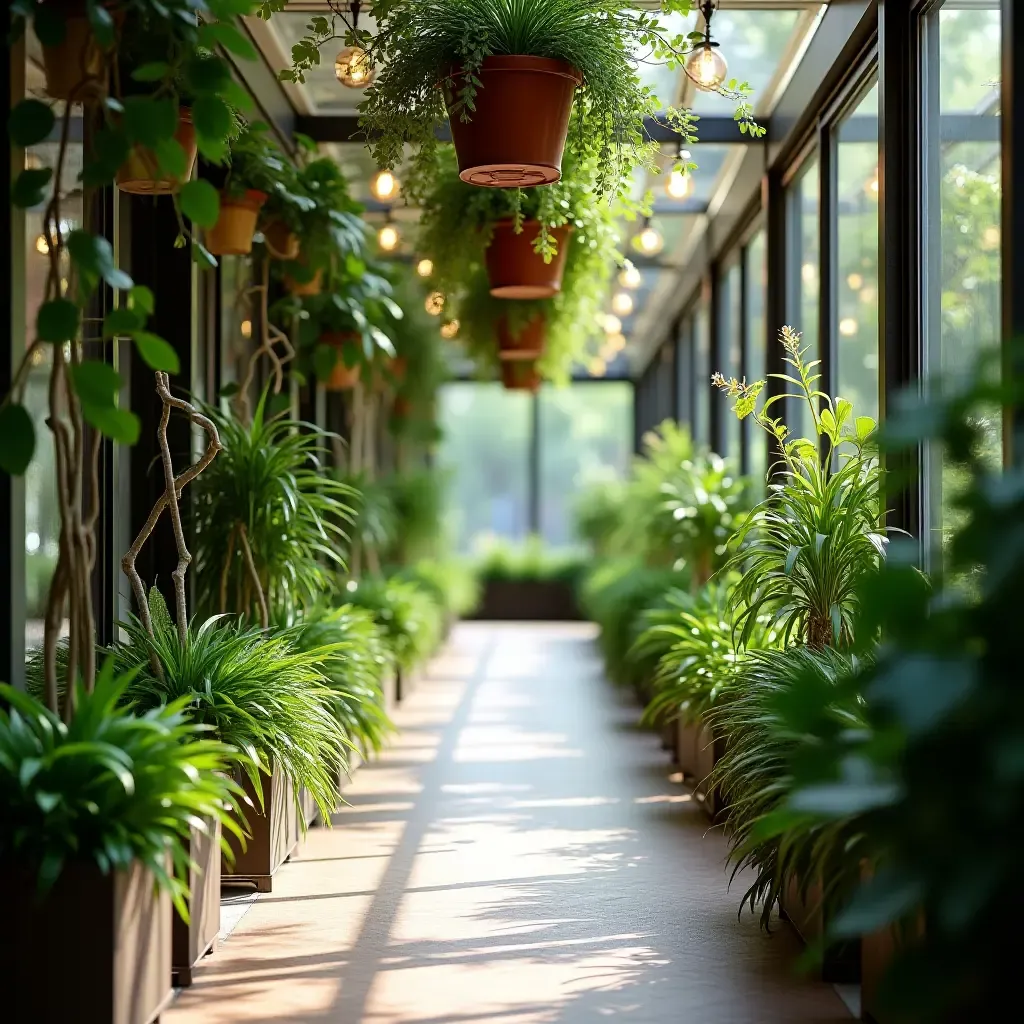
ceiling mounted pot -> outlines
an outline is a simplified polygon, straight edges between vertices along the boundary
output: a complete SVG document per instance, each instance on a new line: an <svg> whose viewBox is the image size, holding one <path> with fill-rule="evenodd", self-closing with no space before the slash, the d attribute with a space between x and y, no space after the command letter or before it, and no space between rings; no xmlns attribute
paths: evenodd
<svg viewBox="0 0 1024 1024"><path fill-rule="evenodd" d="M270 256L275 259L285 261L294 261L300 254L300 241L297 235L291 231L283 220L275 218L261 228L264 240L264 244Z"/></svg>
<svg viewBox="0 0 1024 1024"><path fill-rule="evenodd" d="M501 363L501 377L504 388L511 391L525 391L534 393L539 390L541 382L540 375L533 360L508 360Z"/></svg>
<svg viewBox="0 0 1024 1024"><path fill-rule="evenodd" d="M180 180L161 171L155 154L150 148L140 145L134 146L128 158L117 171L116 184L121 191L132 194L159 195L174 193L182 182L190 178L197 153L196 137L190 108L180 108L178 126L173 136L185 152L185 171Z"/></svg>
<svg viewBox="0 0 1024 1024"><path fill-rule="evenodd" d="M582 82L582 74L570 64L553 59L520 55L485 57L476 75L480 81L470 121L463 121L461 112L451 112L461 85L459 71L454 68L444 85L451 130L462 181L478 186L503 188L534 187L560 180L562 158L575 91Z"/></svg>
<svg viewBox="0 0 1024 1024"><path fill-rule="evenodd" d="M214 255L220 256L235 255L247 255L251 253L259 212L268 197L266 192L250 189L239 197L221 193L219 214L216 224L206 232L205 241L206 248Z"/></svg>
<svg viewBox="0 0 1024 1024"><path fill-rule="evenodd" d="M512 361L535 360L543 355L546 339L546 320L543 314L538 314L514 335L506 317L502 316L497 325L497 331L500 357L502 361Z"/></svg>
<svg viewBox="0 0 1024 1024"><path fill-rule="evenodd" d="M534 242L542 229L539 221L526 220L520 233L514 232L514 221L509 218L495 222L491 241L486 251L486 262L491 294L497 298L526 300L551 298L560 291L567 257L568 240L573 229L571 225L565 225L552 230L558 252L550 263L545 263L544 258L534 250Z"/></svg>

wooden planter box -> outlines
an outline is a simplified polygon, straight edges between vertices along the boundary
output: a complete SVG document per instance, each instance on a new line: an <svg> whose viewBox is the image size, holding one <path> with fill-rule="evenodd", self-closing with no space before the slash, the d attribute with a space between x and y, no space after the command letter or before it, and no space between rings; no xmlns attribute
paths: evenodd
<svg viewBox="0 0 1024 1024"><path fill-rule="evenodd" d="M172 944L172 965L177 984L182 987L191 986L193 979L193 970L207 954L214 951L220 929L221 852L220 848L221 826L219 820L211 822L208 836L193 827L190 848L190 858L195 866L189 871L190 902L190 920L187 925L177 913L173 913Z"/></svg>
<svg viewBox="0 0 1024 1024"><path fill-rule="evenodd" d="M398 702L398 669L396 668L384 677L382 684L385 711L390 715L394 710Z"/></svg>
<svg viewBox="0 0 1024 1024"><path fill-rule="evenodd" d="M675 723L676 731L676 760L685 778L696 782L699 777L700 766L698 758L698 739L700 731L698 727L680 717Z"/></svg>
<svg viewBox="0 0 1024 1024"><path fill-rule="evenodd" d="M725 807L719 788L709 786L707 781L709 776L725 752L725 740L715 736L706 724L702 723L699 727L695 727L696 733L694 744L695 780L694 794L703 805L708 814L713 818Z"/></svg>
<svg viewBox="0 0 1024 1024"><path fill-rule="evenodd" d="M271 892L273 875L296 849L300 838L300 826L293 785L276 764L271 776L262 775L263 812L247 775L242 780L242 785L253 806L246 808L250 837L244 852L233 835L227 838L236 857L233 865L222 864L222 880L229 884L252 883L260 893Z"/></svg>
<svg viewBox="0 0 1024 1024"><path fill-rule="evenodd" d="M168 894L155 894L153 875L137 863L127 870L104 875L93 863L67 863L53 888L42 901L38 896L35 871L19 865L4 870L3 946L0 950L0 1002L3 1019L14 1024L152 1024L171 1000L171 953L172 905Z"/></svg>
<svg viewBox="0 0 1024 1024"><path fill-rule="evenodd" d="M780 901L780 910L807 945L817 942L823 937L826 927L826 919L822 902L823 890L820 881L812 882L807 891L806 898L801 898L799 882L791 878ZM823 981L834 984L855 983L861 980L861 954L857 943L844 943L827 947L822 960L821 975Z"/></svg>
<svg viewBox="0 0 1024 1024"><path fill-rule="evenodd" d="M574 588L570 583L563 580L498 580L493 579L483 581L481 605L472 618L484 621L577 621L581 619Z"/></svg>

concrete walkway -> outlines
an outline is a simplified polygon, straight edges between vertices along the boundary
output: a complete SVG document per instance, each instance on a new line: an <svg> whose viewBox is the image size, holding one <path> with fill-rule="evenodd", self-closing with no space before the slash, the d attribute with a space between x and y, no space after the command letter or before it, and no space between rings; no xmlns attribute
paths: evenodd
<svg viewBox="0 0 1024 1024"><path fill-rule="evenodd" d="M589 625L460 625L447 649L396 716L402 732L382 760L359 770L331 830L316 829L275 881L274 892L255 901L222 947L197 972L197 981L162 1018L163 1024L268 1024L274 1022L353 1024L588 1024L608 1020L632 1024L835 1024L852 1019L830 985L795 978L790 964L799 945L784 925L767 937L749 915L736 919L742 879L729 893L723 864L725 848L683 786L669 780L668 759L654 736L635 729L636 708L602 679Z"/></svg>

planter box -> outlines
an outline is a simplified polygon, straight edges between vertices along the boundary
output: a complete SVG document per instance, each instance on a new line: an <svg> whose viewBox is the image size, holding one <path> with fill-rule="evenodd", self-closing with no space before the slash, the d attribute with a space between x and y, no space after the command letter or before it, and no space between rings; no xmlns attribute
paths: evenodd
<svg viewBox="0 0 1024 1024"><path fill-rule="evenodd" d="M700 730L693 724L680 718L674 722L677 734L676 741L676 760L685 778L695 781L699 778L700 767L698 757L698 739Z"/></svg>
<svg viewBox="0 0 1024 1024"><path fill-rule="evenodd" d="M801 898L797 879L790 879L780 901L780 911L797 932L804 943L809 945L822 939L826 928L826 919L822 902L823 890L820 881L812 882L807 890L806 898ZM861 980L861 954L857 943L844 942L829 946L824 952L821 969L822 981L834 984L855 983Z"/></svg>
<svg viewBox="0 0 1024 1024"><path fill-rule="evenodd" d="M38 1024L152 1024L171 1000L171 902L168 895L155 893L153 876L140 865L105 875L92 863L67 863L53 889L41 901L37 895L36 872L18 864L4 871L3 945L0 949L0 988L4 1020Z"/></svg>
<svg viewBox="0 0 1024 1024"><path fill-rule="evenodd" d="M896 937L892 930L887 930L862 937L861 943L861 1018L876 1024L890 1024L891 1019L879 1009L878 992L880 984L895 954L897 946Z"/></svg>
<svg viewBox="0 0 1024 1024"><path fill-rule="evenodd" d="M175 911L173 917L172 940L172 956L173 972L179 986L186 987L192 984L194 967L209 953L214 951L220 927L221 852L220 848L221 828L219 821L209 822L211 828L208 836L193 827L190 845L190 858L195 866L189 871L189 885L191 896L189 903L190 920L187 925Z"/></svg>
<svg viewBox="0 0 1024 1024"><path fill-rule="evenodd" d="M394 710L398 702L398 670L397 668L386 674L382 682L382 687L384 699L384 707L386 712L390 715Z"/></svg>
<svg viewBox="0 0 1024 1024"><path fill-rule="evenodd" d="M294 852L300 840L299 819L293 785L276 764L271 776L262 775L263 812L248 776L243 777L242 785L253 806L246 808L250 835L244 852L233 836L227 837L236 856L233 866L222 865L223 881L232 884L252 882L260 893L272 892L272 879L277 870Z"/></svg>
<svg viewBox="0 0 1024 1024"><path fill-rule="evenodd" d="M724 802L717 787L710 787L706 780L725 752L725 740L714 736L707 724L701 723L700 727L695 727L696 733L694 744L695 776L696 782L693 793L703 805L708 813L713 818L725 807Z"/></svg>
<svg viewBox="0 0 1024 1024"><path fill-rule="evenodd" d="M582 618L577 604L574 586L563 580L498 580L493 579L483 581L481 605L472 618L485 621L577 621Z"/></svg>

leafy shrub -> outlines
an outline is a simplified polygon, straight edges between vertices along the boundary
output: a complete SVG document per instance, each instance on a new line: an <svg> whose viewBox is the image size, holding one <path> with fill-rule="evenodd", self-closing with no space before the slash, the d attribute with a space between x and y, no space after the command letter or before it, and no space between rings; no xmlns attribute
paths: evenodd
<svg viewBox="0 0 1024 1024"><path fill-rule="evenodd" d="M358 581L351 581L347 584L344 597L354 606L368 610L381 630L390 651L401 669L408 670L427 659L438 648L443 630L443 613L428 592L414 583L394 577L367 577Z"/></svg>

